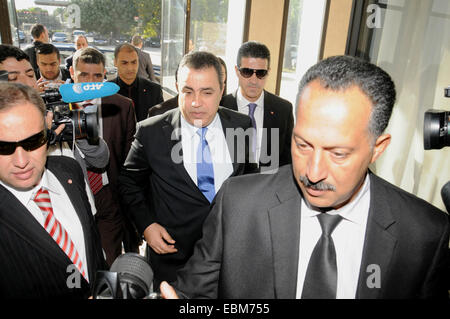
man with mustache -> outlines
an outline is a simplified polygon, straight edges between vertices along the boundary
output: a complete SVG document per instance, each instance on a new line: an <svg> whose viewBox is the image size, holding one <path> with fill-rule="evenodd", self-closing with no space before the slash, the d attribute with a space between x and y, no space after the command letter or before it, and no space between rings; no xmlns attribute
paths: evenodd
<svg viewBox="0 0 450 319"><path fill-rule="evenodd" d="M384 132L389 122L396 96L394 84L388 74L374 64L349 56L336 56L319 62L306 73L299 85L296 107L297 115L292 137L292 166L281 167L276 174L262 174L232 178L223 184L203 228L203 237L196 245L193 256L179 273L175 287L180 296L194 298L258 298L371 299L448 298L448 252L450 225L448 216L437 208L378 177L368 169L369 164L374 163L389 145L391 136ZM175 291L166 283L162 283L161 292L165 298L176 297Z"/></svg>

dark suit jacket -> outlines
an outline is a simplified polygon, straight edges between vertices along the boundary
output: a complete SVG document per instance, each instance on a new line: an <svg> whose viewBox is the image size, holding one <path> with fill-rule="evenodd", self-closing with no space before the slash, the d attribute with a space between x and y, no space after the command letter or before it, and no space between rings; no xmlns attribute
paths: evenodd
<svg viewBox="0 0 450 319"><path fill-rule="evenodd" d="M138 53L139 63L138 76L149 80L153 82L157 82L154 72L152 63L150 55L146 52L141 49L137 48L136 49Z"/></svg>
<svg viewBox="0 0 450 319"><path fill-rule="evenodd" d="M91 293L91 288L95 279L96 271L106 267L103 257L98 233L86 194L84 176L78 163L73 159L62 156L48 156L47 167L57 178L61 182L77 213L84 232L86 253L90 284L81 276L81 288L69 289L66 282L71 273L66 272L68 266L72 263L68 257L31 214L10 192L0 185L0 237L0 298L87 298Z"/></svg>
<svg viewBox="0 0 450 319"><path fill-rule="evenodd" d="M117 190L117 179L121 168L125 160L134 138L134 136L136 129L136 119L133 104L131 100L118 94L114 94L114 95L102 98L103 138L108 146L110 153L110 158L109 163L106 168L108 175L109 181L113 188Z"/></svg>
<svg viewBox="0 0 450 319"><path fill-rule="evenodd" d="M137 79L138 95L137 99L134 103L137 122L143 120L147 118L149 109L154 106L164 101L162 94L162 90L160 85L156 83L150 81L144 78L138 77ZM119 76L118 77L108 82L113 82L120 86Z"/></svg>
<svg viewBox="0 0 450 319"><path fill-rule="evenodd" d="M266 91L264 91L264 111L263 128L265 128L262 138L260 165L261 168L272 165L272 166L280 166L291 163L291 144L293 125L293 108L290 102ZM233 93L227 95L222 98L221 105L223 106L237 111L238 107L236 99L237 90ZM279 156L279 164L275 165L275 163L267 163L267 158L265 161L263 156L271 156L272 152L272 142L274 146L278 146ZM272 134L271 130L276 128L279 128L279 133L278 140L272 141Z"/></svg>
<svg viewBox="0 0 450 319"><path fill-rule="evenodd" d="M149 107L148 113L148 117L151 117L157 115L163 114L167 111L178 107L178 95L176 95L176 96L161 103L150 108Z"/></svg>
<svg viewBox="0 0 450 319"><path fill-rule="evenodd" d="M130 210L138 230L141 234L150 224L156 222L164 227L176 242L177 253L173 254L161 255L152 254L150 259L156 279L175 280L175 271L185 263L192 253L194 244L201 236L201 226L210 209L210 203L192 180L184 167L183 162L175 163L172 159L172 151L179 155L181 149L180 112L177 108L158 116L152 117L138 123L136 135L119 180L121 193ZM248 158L249 146L247 137L244 149L245 154L239 153L235 144L233 149L231 139L227 140L230 154L233 150L233 171L232 176L240 175L255 170L255 164L249 164ZM228 128L251 128L251 121L248 116L220 107L218 112L224 131ZM143 186L150 180L149 191Z"/></svg>
<svg viewBox="0 0 450 319"><path fill-rule="evenodd" d="M179 292L192 298L295 298L297 281L301 198L301 193L293 177L291 164L279 169L277 174L257 174L229 179L222 187L216 198L215 204L204 224L203 237L197 244L192 258L178 274L177 288ZM417 298L448 297L445 278L448 274L448 247L450 226L448 216L437 208L370 173L370 206L356 298ZM369 265L379 265L381 283L380 288L369 288L366 283L372 273L367 271Z"/></svg>
<svg viewBox="0 0 450 319"><path fill-rule="evenodd" d="M37 64L36 57L36 48L43 44L42 42L38 41L34 41L24 49L24 52L28 55L30 59L30 63L33 68L35 72L36 79L39 79L39 68Z"/></svg>

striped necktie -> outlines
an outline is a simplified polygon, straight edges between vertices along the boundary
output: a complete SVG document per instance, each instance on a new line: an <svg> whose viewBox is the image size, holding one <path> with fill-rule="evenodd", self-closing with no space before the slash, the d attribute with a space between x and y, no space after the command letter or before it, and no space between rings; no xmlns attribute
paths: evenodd
<svg viewBox="0 0 450 319"><path fill-rule="evenodd" d="M53 210L50 199L49 193L45 188L41 188L37 193L34 199L35 202L40 209L43 214L45 220L44 227L49 234L66 254L82 275L88 281L83 265L81 258L77 250L68 233L59 222L54 215Z"/></svg>

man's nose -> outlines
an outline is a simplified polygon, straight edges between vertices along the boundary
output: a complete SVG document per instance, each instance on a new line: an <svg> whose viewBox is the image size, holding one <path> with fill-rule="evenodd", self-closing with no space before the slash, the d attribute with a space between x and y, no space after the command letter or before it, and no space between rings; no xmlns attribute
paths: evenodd
<svg viewBox="0 0 450 319"><path fill-rule="evenodd" d="M320 151L314 151L310 158L309 159L306 174L308 178L312 183L316 183L326 179L327 177L327 169L326 160L324 157L323 151L318 150Z"/></svg>
<svg viewBox="0 0 450 319"><path fill-rule="evenodd" d="M25 168L27 165L29 161L29 152L26 151L20 146L16 148L16 149L12 156L14 156L13 157L12 161L14 166L20 168Z"/></svg>

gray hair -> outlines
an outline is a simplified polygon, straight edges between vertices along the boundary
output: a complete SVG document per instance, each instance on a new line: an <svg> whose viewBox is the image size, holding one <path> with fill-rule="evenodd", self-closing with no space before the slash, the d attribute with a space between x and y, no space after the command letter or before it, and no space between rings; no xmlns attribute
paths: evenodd
<svg viewBox="0 0 450 319"><path fill-rule="evenodd" d="M367 61L351 56L334 56L321 61L309 69L303 77L299 85L296 101L296 108L298 108L300 97L305 87L314 80L318 80L323 88L337 91L346 89L354 85L358 86L372 102L373 107L369 121L368 129L373 138L373 142L383 133L388 124L396 98L396 92L394 83L389 75L379 67Z"/></svg>

